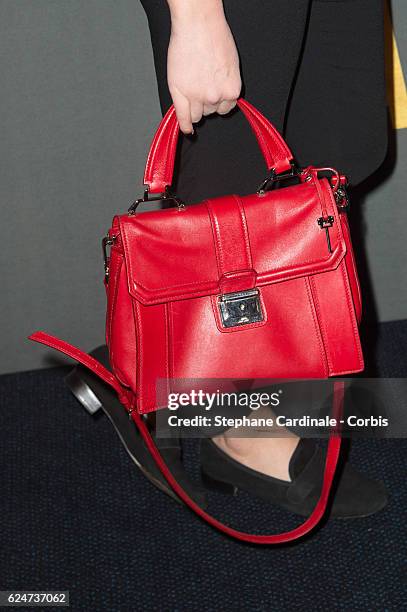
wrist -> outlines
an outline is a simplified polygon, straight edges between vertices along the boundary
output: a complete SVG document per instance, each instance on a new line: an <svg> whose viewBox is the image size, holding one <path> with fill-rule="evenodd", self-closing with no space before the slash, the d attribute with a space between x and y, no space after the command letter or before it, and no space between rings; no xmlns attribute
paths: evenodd
<svg viewBox="0 0 407 612"><path fill-rule="evenodd" d="M172 26L186 26L198 21L206 23L212 23L216 24L220 21L225 21L225 17L222 0L167 0L170 9Z"/></svg>

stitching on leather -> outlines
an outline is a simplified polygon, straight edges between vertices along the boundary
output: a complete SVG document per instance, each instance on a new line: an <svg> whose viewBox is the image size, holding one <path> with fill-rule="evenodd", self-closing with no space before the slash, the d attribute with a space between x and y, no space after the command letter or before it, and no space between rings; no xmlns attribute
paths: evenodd
<svg viewBox="0 0 407 612"><path fill-rule="evenodd" d="M209 280L199 281L192 281L192 282L180 285L175 285L163 286L159 288L159 290L168 289L180 288L187 287L195 285L199 285L207 283L212 283L217 282L216 280L212 279L207 279ZM154 292L158 290L156 289L149 289L140 282L138 281L134 283L144 289L148 292Z"/></svg>
<svg viewBox="0 0 407 612"><path fill-rule="evenodd" d="M169 113L164 125L156 132L148 154L144 176L145 183L152 187L152 164L156 159L158 149L161 147L167 135L165 157L165 163L162 170L158 172L159 176L158 183L166 184L170 182L169 174L172 173L175 159L176 139L178 132L178 124L174 118L174 108ZM275 134L265 118L253 108L249 104L245 103L241 107L255 134L268 164L272 165L285 159L280 153L281 148L287 157L293 156L284 140L279 134ZM269 144L264 137L261 128L267 133L272 143L273 149Z"/></svg>
<svg viewBox="0 0 407 612"><path fill-rule="evenodd" d="M108 343L109 355L110 362L114 371L116 377L123 386L127 386L129 385L123 381L127 378L119 367L115 364L115 360L113 348L112 332L113 326L113 318L116 307L116 304L118 296L119 283L120 275L123 265L124 260L122 255L119 253L120 260L116 271L113 301L114 301L111 307L109 321L109 339Z"/></svg>
<svg viewBox="0 0 407 612"><path fill-rule="evenodd" d="M171 354L170 371L170 375L175 378L175 347L174 343L175 331L174 312L173 311L172 304L170 301L169 305L171 306L171 312L170 310L171 315L170 319L171 331Z"/></svg>
<svg viewBox="0 0 407 612"><path fill-rule="evenodd" d="M248 104L244 106L252 119L252 121L246 116L256 135L258 135L262 141L264 147L268 153L269 160L269 164L274 164L274 157L276 157L278 161L285 159L272 153L270 148L267 143L262 133L259 128L258 123L263 127L270 137L275 147L278 148L282 145L287 155L291 155L291 151L288 150L287 146L284 141L280 142L278 141L263 117L261 118L256 115Z"/></svg>
<svg viewBox="0 0 407 612"><path fill-rule="evenodd" d="M166 163L163 169L162 173L163 177L162 182L164 187L172 182L172 178L175 159L176 147L178 134L177 123L175 127L171 132L170 138L167 144L166 151L166 158L165 156Z"/></svg>
<svg viewBox="0 0 407 612"><path fill-rule="evenodd" d="M109 349L112 343L112 332L113 314L115 310L116 306L118 290L119 283L118 281L122 267L123 260L120 255L120 260L117 265L114 278L114 286L112 299L110 301L110 306L108 314L109 334ZM113 363L113 351L109 350L110 355L111 362Z"/></svg>
<svg viewBox="0 0 407 612"><path fill-rule="evenodd" d="M175 110L174 108L168 112L168 117L164 118L165 122L161 129L159 128L155 134L148 154L144 176L145 184L152 184L152 164L156 157L158 148L161 146L164 137L169 130L169 142L172 143L174 136L174 127L177 131L178 124L176 123L172 126L171 124L174 118ZM161 182L166 179L165 178L168 167L168 163L164 168L164 172L159 173ZM167 143L165 159L168 160L168 143ZM170 157L175 159L175 153Z"/></svg>
<svg viewBox="0 0 407 612"><path fill-rule="evenodd" d="M337 256L337 252L341 250L337 247L333 252L329 258L323 259L301 260L303 262L301 266L302 268L304 263L309 265L314 264L324 264L329 263L330 259L335 261L335 256ZM291 266L291 268L287 266L278 269L279 273L283 273L293 268ZM304 272L304 274L310 274L314 273L311 271L307 271L309 272ZM260 276L268 273L264 272L259 274ZM317 273L320 270L316 270Z"/></svg>
<svg viewBox="0 0 407 612"><path fill-rule="evenodd" d="M168 365L167 370L168 368L168 376L169 382L173 378L174 374L175 359L174 356L174 345L173 341L174 335L174 317L173 315L172 302L167 303L168 313L168 360L167 358Z"/></svg>
<svg viewBox="0 0 407 612"><path fill-rule="evenodd" d="M167 378L166 384L167 396L168 398L170 391L170 379L171 375L170 366L170 345L171 340L170 333L170 311L171 303L164 303L165 325L165 337L166 341L165 354L165 370ZM157 404L157 397L156 402Z"/></svg>
<svg viewBox="0 0 407 612"><path fill-rule="evenodd" d="M217 238L216 234L216 230L214 226L214 223L212 211L209 200L204 200L203 202L205 206L207 211L212 233L214 247L215 251L215 255L217 264L218 276L221 276L223 272L222 266L222 262L220 261L219 256L218 250L216 244ZM178 286L181 287L186 287L192 285L201 284L201 282L214 282L212 279L207 281L198 281L191 283ZM169 289L175 286L168 286L170 287L165 287L165 289Z"/></svg>
<svg viewBox="0 0 407 612"><path fill-rule="evenodd" d="M157 289L149 289L139 281L134 283L139 286L147 292L149 293L158 291L174 289L181 289L198 285L203 285L206 283L216 283L217 279L207 279L199 281L193 281L189 283L175 285L161 286ZM346 250L341 244L338 244L334 251L326 258L311 259L301 260L301 268L304 264L308 265L317 264L323 265L329 263L332 259L334 262L337 256L338 258L338 252L344 254L345 256ZM283 274L287 271L291 270L292 266L278 268L278 274ZM300 275L313 273L312 269L311 271L301 272L295 273ZM219 275L223 274L219 270L219 265L215 246L215 251L218 267ZM267 272L259 272L259 276L269 273ZM316 270L317 274L320 270ZM338 261L339 266L340 261Z"/></svg>
<svg viewBox="0 0 407 612"><path fill-rule="evenodd" d="M195 281L181 285L177 285L161 286L157 289L150 289L138 281L133 283L139 286L143 289L148 293L165 290L176 289L181 289L186 288L191 286L217 283L217 279L208 279L210 280L199 281ZM329 258L325 259L301 260L304 264L310 265L318 263L322 265L328 263L331 259L335 261L335 256L337 255L337 251L340 251L338 246L337 249L333 252ZM288 267L280 268L278 270L278 274L282 273L283 275L288 269L288 271L293 268ZM302 272L294 273L296 274L303 275L307 274L308 275L313 273L312 269L311 271ZM260 272L259 277L269 272ZM321 270L317 270L315 272L317 273ZM282 281L290 279L282 279L281 283ZM188 296L188 293L184 294Z"/></svg>
<svg viewBox="0 0 407 612"><path fill-rule="evenodd" d="M329 376L328 362L326 350L323 341L320 326L318 319L312 294L312 290L310 285L310 281L309 277L305 277L304 279L308 298L313 319L317 337L324 370L325 376Z"/></svg>
<svg viewBox="0 0 407 612"><path fill-rule="evenodd" d="M265 280L261 278L262 273L258 274L258 281L260 286L277 283L278 282L283 282L307 275L310 275L321 272L318 268L317 270L300 271L287 278L271 280ZM190 297L193 292L193 289L189 292L177 294L174 296L162 296L156 299L148 300L148 303L160 303L163 299L176 300ZM209 281L200 281L194 282L184 285L174 285L166 287L160 287L159 291L169 289L182 289L189 286L200 285L206 283L213 285L217 285L217 280L213 280ZM303 262L309 264L318 263L322 265L326 264L328 260L313 260ZM334 251L331 258L337 265L333 268L321 271L324 272L328 272L338 267L340 260L336 263L335 258L336 252ZM156 292L158 289L152 290L148 289L139 282L136 284L149 293ZM203 287L202 291L217 291L217 286L212 288ZM278 274L283 274L290 268L280 268Z"/></svg>
<svg viewBox="0 0 407 612"><path fill-rule="evenodd" d="M323 341L324 348L329 369L329 372L333 372L333 368L331 358L329 351L329 344L327 332L324 319L321 310L318 297L317 290L313 277L309 277L308 276L314 303L317 315Z"/></svg>
<svg viewBox="0 0 407 612"><path fill-rule="evenodd" d="M274 146L278 149L280 148L281 142L279 142L267 124L262 120L258 121L261 125L266 131L270 137L273 142ZM283 160L281 159L285 159L279 155L275 151L271 153L269 146L268 149L273 157L274 158L278 161ZM261 134L260 130L258 134Z"/></svg>
<svg viewBox="0 0 407 612"><path fill-rule="evenodd" d="M248 268L252 269L253 265L251 249L250 240L248 229L247 221L242 201L238 195L232 195L237 204L240 215L243 228L243 232L245 240L246 253L247 257Z"/></svg>
<svg viewBox="0 0 407 612"><path fill-rule="evenodd" d="M152 160L155 155L157 150L161 132L157 131L154 136L153 141L150 147L147 159L144 177L146 184L151 181L151 174L152 170L151 166ZM163 129L168 123L168 119L164 124Z"/></svg>
<svg viewBox="0 0 407 612"><path fill-rule="evenodd" d="M214 283L213 279L195 281L181 285L172 285L161 287L159 289L172 289L176 287L182 288L195 285L199 285L205 283ZM146 287L140 282L135 283L134 278L134 273L132 265L132 260L131 256L126 257L126 261L129 265L128 277L132 279L132 282L138 285L148 292L155 291L157 290L151 290ZM124 253L128 255L130 251L127 234L123 229L120 223L120 233L123 241ZM215 253L216 255L216 248ZM203 202L206 203L206 201Z"/></svg>
<svg viewBox="0 0 407 612"><path fill-rule="evenodd" d="M143 336L141 320L140 306L137 300L133 300L133 311L135 316L136 336L136 344L137 348L136 353L136 382L138 399L138 403L139 411L142 412L143 411L142 406L144 396L143 389L141 374L142 368L142 364L144 360L144 356L142 350L142 336ZM137 380L139 384L137 385Z"/></svg>
<svg viewBox="0 0 407 612"><path fill-rule="evenodd" d="M266 161L268 166L271 167L275 162L274 163L274 158L268 145L263 135L257 126L253 124L255 123L251 123L251 125L257 138L259 142L260 147L262 148L263 152L268 159Z"/></svg>
<svg viewBox="0 0 407 612"><path fill-rule="evenodd" d="M206 200L205 202L208 210L213 230L214 239L215 243L215 247L216 255L218 263L218 271L220 275L226 271L225 268L223 249L222 247L220 231L219 223L216 215L214 212L212 204L210 200Z"/></svg>
<svg viewBox="0 0 407 612"><path fill-rule="evenodd" d="M174 296L163 296L153 299L146 298L143 302L143 298L138 295L135 299L146 305L152 305L162 303L166 301L177 301L185 299L189 299L195 297L204 297L208 295L214 295L220 291L217 285L209 289L202 290L202 292L198 295L192 292L177 294ZM329 272L337 268L331 268L331 269L319 271L309 271L307 272L301 271L288 278L269 280L263 280L258 277L256 285L259 287L269 286L270 285L288 281L312 275L315 273L323 272L321 273Z"/></svg>
<svg viewBox="0 0 407 612"><path fill-rule="evenodd" d="M351 298L350 292L349 281L348 277L343 265L341 265L340 268L345 288L345 292L347 300L349 313L351 318L351 323L354 334L352 336L354 344L359 360L359 365L363 366L363 356L360 345L356 340L359 336L359 332L355 314L353 302Z"/></svg>
<svg viewBox="0 0 407 612"><path fill-rule="evenodd" d="M334 207L334 214L337 221L334 225L335 231L342 240L338 240L338 244L333 253L325 259L314 259L302 260L302 267L304 264L311 265L316 263L323 265L329 262L329 260L335 260L338 251L342 250L344 255L346 252L346 248L344 248L342 230L335 206L336 206L330 189L328 189L331 201ZM189 287L193 287L207 283L217 283L217 280L210 279L195 281L179 285L171 285L159 287L158 291L177 289L181 291ZM129 253L129 246L127 234L122 228L121 233L125 250L125 253ZM139 281L136 282L145 292L149 293L157 291L157 289L149 289ZM206 206L211 226L212 234L214 233L213 224L211 220L211 215L208 208L208 200L202 201ZM219 268L218 251L216 248L215 237L214 238L215 254L217 261L218 273L220 276L222 273ZM150 304L159 303L167 296L159 297L153 300L148 300ZM192 291L183 293L176 295L178 300L189 296ZM288 266L279 269L278 274L283 274L291 268ZM132 279L134 273L131 264L131 256L127 259L130 265L129 269ZM301 275L307 273L312 275L312 271L295 273L291 278L295 278L295 274ZM275 282L279 282L277 279ZM269 281L263 281L267 283Z"/></svg>
<svg viewBox="0 0 407 612"><path fill-rule="evenodd" d="M174 285L162 286L158 289L150 289L138 281L134 283L139 286L147 292L151 293L152 292L164 290L169 289L181 289L186 287L208 283L214 283L218 281L215 279L210 279L202 281L192 281L192 282L180 285ZM319 259L301 260L301 267L305 264L309 265L314 264L324 264L329 263L330 260L335 260L335 255L336 257L338 251L340 251L339 245L328 258L324 259ZM283 273L288 270L292 269L292 267L286 266L278 269L278 273ZM264 272L259 272L259 277L263 274L268 274L268 271ZM312 270L307 272L304 272L304 274L312 274ZM319 270L315 271L319 273ZM220 275L222 274L220 271Z"/></svg>
<svg viewBox="0 0 407 612"><path fill-rule="evenodd" d="M149 289L139 281L134 283L139 286L147 292L149 293L168 289L182 289L191 286L217 282L217 280L211 279L200 281L194 281L180 285L174 285L162 286L158 289ZM309 265L316 264L326 264L333 260L339 255L336 254L342 250L343 256L346 252L346 249L338 245L330 255L330 256L324 259L313 259L301 260L301 268L305 264ZM278 273L283 273L288 270L289 271L293 267L286 266L278 269ZM300 272L297 274L313 274L311 270L306 272ZM269 273L267 272L260 272L259 276ZM222 273L217 268L220 275ZM315 271L319 273L319 270Z"/></svg>
<svg viewBox="0 0 407 612"><path fill-rule="evenodd" d="M282 146L288 155L292 155L291 151L289 150L287 145L282 137L278 133L278 137L272 130L269 124L267 119L259 113L251 111L255 119L267 132L270 136L273 142L278 148ZM254 107L253 108L255 111Z"/></svg>
<svg viewBox="0 0 407 612"><path fill-rule="evenodd" d="M133 323L135 344L135 350L136 354L135 357L136 363L134 368L135 374L134 387L136 395L136 401L138 401L138 383L141 383L141 379L137 370L139 359L140 350L139 347L139 331L137 321L137 316L135 310L134 304L135 300L133 300L129 295L131 311Z"/></svg>

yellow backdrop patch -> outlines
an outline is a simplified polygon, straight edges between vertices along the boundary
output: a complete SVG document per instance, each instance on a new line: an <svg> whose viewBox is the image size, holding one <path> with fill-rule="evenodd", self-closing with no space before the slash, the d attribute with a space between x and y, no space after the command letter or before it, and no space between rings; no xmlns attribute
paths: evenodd
<svg viewBox="0 0 407 612"><path fill-rule="evenodd" d="M407 90L398 48L391 20L389 8L386 1L385 31L386 33L386 67L387 89L388 102L393 124L396 129L407 128Z"/></svg>

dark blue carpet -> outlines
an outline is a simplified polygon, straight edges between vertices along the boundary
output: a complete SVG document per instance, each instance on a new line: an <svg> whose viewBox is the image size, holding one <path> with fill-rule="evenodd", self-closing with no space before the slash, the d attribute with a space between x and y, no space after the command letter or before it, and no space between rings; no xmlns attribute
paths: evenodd
<svg viewBox="0 0 407 612"><path fill-rule="evenodd" d="M406 524L406 440L358 440L353 443L350 459L368 473L385 481L391 496L389 506L376 516L352 521L329 521L323 528L297 544L275 548L259 548L231 541L216 532L152 486L135 467L122 447L109 421L103 416L90 417L64 387L65 367L46 370L1 377L1 487L0 514L2 523L0 589L70 590L72 610L191 611L267 611L271 610L350 611L382 611L407 609ZM243 494L234 501L220 495L212 495L210 510L241 528L278 531L295 525L297 518ZM381 340L383 351L381 363L391 363L400 334L392 334L392 345ZM196 465L196 443L190 442L186 451L189 465ZM384 355L390 345L391 358Z"/></svg>

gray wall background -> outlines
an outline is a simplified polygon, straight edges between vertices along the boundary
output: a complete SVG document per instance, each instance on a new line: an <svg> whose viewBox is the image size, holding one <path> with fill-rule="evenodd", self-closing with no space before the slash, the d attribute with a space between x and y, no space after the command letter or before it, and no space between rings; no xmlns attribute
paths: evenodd
<svg viewBox="0 0 407 612"><path fill-rule="evenodd" d="M0 38L2 85L0 104L1 130L0 150L1 244L0 274L1 282L1 338L0 373L51 365L49 354L24 339L33 330L44 329L87 349L103 342L105 305L100 246L100 238L106 231L114 213L125 210L140 193L142 172L149 143L160 116L147 23L138 0L0 0ZM382 321L407 318L406 248L407 240L407 210L405 204L405 177L407 154L407 130L397 131L398 160L393 174L370 194L364 206L365 244L378 317ZM407 3L403 0L393 0L393 10L402 60L407 61Z"/></svg>

